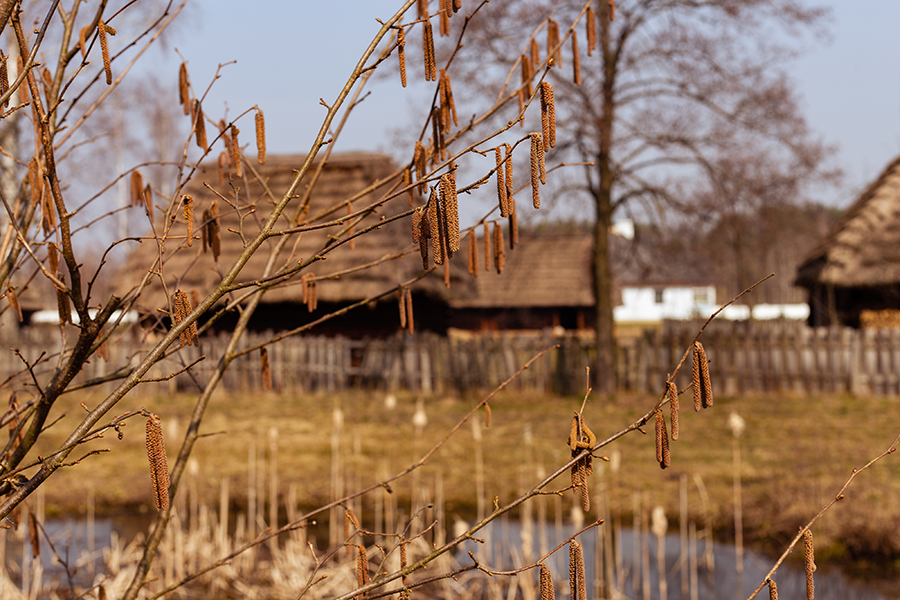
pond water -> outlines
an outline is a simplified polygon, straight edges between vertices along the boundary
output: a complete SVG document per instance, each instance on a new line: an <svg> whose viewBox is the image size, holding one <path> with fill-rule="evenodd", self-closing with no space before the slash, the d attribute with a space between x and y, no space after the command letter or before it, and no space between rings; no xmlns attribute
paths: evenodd
<svg viewBox="0 0 900 600"><path fill-rule="evenodd" d="M687 595L682 594L681 544L677 531L663 537L668 600L699 600L746 599L764 578L774 561L751 549L744 549L742 588L739 594L734 545L712 542L708 552L704 539L696 540L696 593L692 596L690 583L685 584ZM97 518L92 522L76 518L47 519L44 527L59 556L75 567L75 585L89 588L96 574L103 571L103 553L111 544L133 539L146 529L147 515L125 515L112 518ZM523 527L518 521L497 520L482 532L486 543L466 542L457 555L461 563L467 564L467 552L472 551L480 562L496 570L520 567L525 546L531 546L532 560L563 541L576 530L571 526L547 525L543 535L536 531L523 537ZM622 528L616 542L619 573L613 577L612 587L628 598L659 600L658 538L650 533L648 537L648 576L640 572L641 540L631 528ZM817 600L888 600L885 596L859 582L852 581L835 569L823 564L814 575ZM19 586L34 576L30 544L27 538L27 525L0 533L0 547L9 578ZM779 568L775 576L781 598L805 598L805 575L800 561L788 561ZM592 589L599 582L595 560L599 536L598 528L583 533L578 539L584 547L589 598L596 597ZM65 571L55 559L42 536L40 560L43 579L65 586ZM568 594L568 551L564 547L547 560L561 593ZM711 554L715 568L707 568L704 558ZM645 595L641 581L649 579L649 594ZM756 598L768 598L768 591L764 588ZM797 557L802 556L802 547L794 550Z"/></svg>

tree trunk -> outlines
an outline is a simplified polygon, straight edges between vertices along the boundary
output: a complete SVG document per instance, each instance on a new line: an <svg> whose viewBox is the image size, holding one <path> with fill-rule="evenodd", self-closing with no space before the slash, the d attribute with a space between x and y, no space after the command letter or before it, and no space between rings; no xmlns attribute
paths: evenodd
<svg viewBox="0 0 900 600"><path fill-rule="evenodd" d="M602 192L595 197L596 216L593 234L593 252L592 263L593 287L595 302L595 335L596 361L594 367L595 372L593 386L598 393L610 396L615 394L617 385L615 368L616 346L614 335L613 310L613 290L609 256L609 229L612 213L609 195Z"/></svg>
<svg viewBox="0 0 900 600"><path fill-rule="evenodd" d="M596 354L594 388L600 394L613 396L617 390L616 365L616 345L614 335L613 308L613 290L610 264L609 235L613 212L612 193L614 176L611 157L613 120L615 107L614 86L617 58L610 39L608 9L601 2L600 29L600 44L603 55L604 70L601 99L601 111L598 125L599 141L599 151L596 161L600 182L593 191L595 206L592 267L595 308L595 342Z"/></svg>

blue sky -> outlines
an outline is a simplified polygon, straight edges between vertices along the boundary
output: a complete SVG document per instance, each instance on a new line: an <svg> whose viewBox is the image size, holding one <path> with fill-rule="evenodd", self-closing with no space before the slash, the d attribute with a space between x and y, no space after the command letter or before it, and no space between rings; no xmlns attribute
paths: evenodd
<svg viewBox="0 0 900 600"><path fill-rule="evenodd" d="M227 102L231 116L258 103L266 113L269 153L306 153L324 114L319 98L331 103L378 26L375 18L387 18L400 4L399 0L352 0L348 2L301 0L256 0L250 17L246 2L234 0L191 0L187 19L169 40L168 66L174 81L178 62L175 47L187 58L194 86L201 89L211 80L219 63L238 61L224 69L203 109L213 115L221 114ZM843 188L824 192L821 200L840 205L845 205L900 152L900 38L895 31L900 19L900 0L830 1L818 2L833 9L831 41L817 44L791 66L790 73L794 77L810 127L839 149L838 160L846 175ZM390 150L391 132L405 121L413 105L414 91L402 91L396 78L384 78L373 89L373 94L364 101L338 149L347 150ZM243 128L252 131L252 119Z"/></svg>

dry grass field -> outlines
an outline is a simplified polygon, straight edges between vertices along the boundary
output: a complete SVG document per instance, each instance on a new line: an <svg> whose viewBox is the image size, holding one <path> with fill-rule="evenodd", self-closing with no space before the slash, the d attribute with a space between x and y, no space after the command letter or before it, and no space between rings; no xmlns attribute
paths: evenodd
<svg viewBox="0 0 900 600"><path fill-rule="evenodd" d="M594 497L592 512L607 502L627 520L637 491L652 505L663 504L670 519L677 522L680 475L688 475L690 516L703 524L710 514L721 537L733 534L733 437L727 421L734 410L746 420L741 446L745 539L781 546L838 491L852 470L886 449L900 430L900 412L894 399L830 397L717 398L713 407L698 413L682 410L680 440L671 443L672 466L663 472L655 460L652 424L617 441L601 452L614 460L594 470L593 488L610 490L605 498ZM229 478L232 502L242 506L247 498L249 449L264 450L267 462L273 434L277 431L277 484L282 505L292 485L300 508L313 508L329 499L334 442L339 452L338 468L346 490L372 483L382 474L397 472L415 462L481 398L426 398L421 401L428 423L418 431L414 425L418 398L402 393L391 407L382 392L360 392L333 397L266 394L216 397L204 422L204 437L194 452L188 485L214 506L222 477ZM486 498L509 502L517 492L568 460L567 437L571 416L582 400L508 391L492 400L492 424L485 429L485 411L478 412ZM121 442L113 431L84 450L110 449L54 474L52 484L45 487L48 511L81 512L93 487L99 511L151 510L153 503L141 420L124 426ZM892 454L861 475L846 492L846 498L815 526L817 552L834 557L883 558L900 553L900 483L898 458ZM477 473L475 432L467 423L421 470L391 486L401 505L409 502L413 488L431 487L441 476L448 514L471 514L476 504ZM590 399L585 412L586 422L602 440L627 426L652 406L652 399L631 397L612 402ZM133 398L127 409L143 407L160 415L171 462L194 404L191 395ZM701 478L710 496L710 513L702 504L695 477ZM96 399L72 397L70 413L76 413ZM336 431L335 409L341 412L343 425ZM42 443L58 443L50 430ZM569 492L564 499L566 510L574 498ZM568 476L562 476L558 487L568 486Z"/></svg>

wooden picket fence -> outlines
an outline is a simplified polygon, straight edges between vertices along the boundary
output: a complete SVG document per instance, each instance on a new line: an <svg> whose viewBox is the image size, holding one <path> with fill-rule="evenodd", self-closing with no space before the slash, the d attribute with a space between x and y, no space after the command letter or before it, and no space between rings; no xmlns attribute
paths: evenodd
<svg viewBox="0 0 900 600"><path fill-rule="evenodd" d="M408 389L428 395L490 389L509 378L539 351L553 348L510 384L512 388L577 395L584 391L584 368L593 362L593 343L589 337L553 337L548 333L526 334L503 333L462 338L428 334L398 335L385 339L354 340L338 337L294 337L267 347L275 386L279 392L335 392L350 388L389 390ZM714 387L722 395L850 393L861 395L900 396L900 330L813 329L796 322L725 322L713 322L701 337L711 362L710 369ZM619 388L627 393L661 393L667 374L678 364L701 324L671 321L660 328L620 341L616 376ZM154 367L146 378L160 381L143 384L151 394L201 388L218 362L227 338L204 336L200 348L185 348ZM32 378L24 369L25 361L32 364L39 384L48 377L50 361L55 365L60 336L51 329L26 328L16 333L15 352L0 352L0 381L11 379L28 385ZM148 344L143 340L123 337L110 344L110 363L95 357L75 379L76 385L107 374L111 364L137 363ZM259 354L256 350L234 361L220 384L229 391L248 392L261 389ZM690 356L678 376L679 387L690 383ZM244 339L244 348L265 342L266 336L253 333ZM201 356L206 357L185 373L166 379ZM104 391L112 390L116 381L101 384Z"/></svg>

